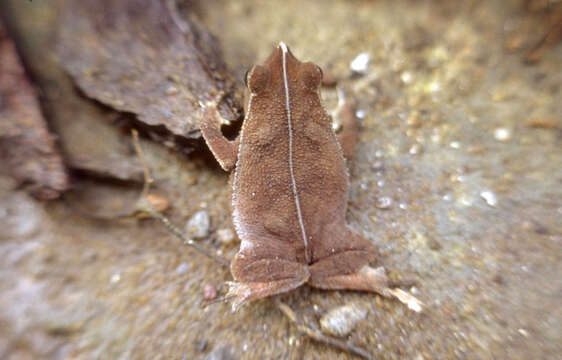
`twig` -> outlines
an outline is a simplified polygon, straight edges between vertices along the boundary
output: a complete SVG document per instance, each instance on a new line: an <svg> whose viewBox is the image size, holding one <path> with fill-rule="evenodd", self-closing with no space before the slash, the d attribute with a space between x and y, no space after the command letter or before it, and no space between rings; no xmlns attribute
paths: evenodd
<svg viewBox="0 0 562 360"><path fill-rule="evenodd" d="M191 239L186 237L169 219L153 207L146 199L146 195L148 195L149 188L152 181L149 168L143 155L138 138L138 132L133 129L132 131L134 148L139 157L144 169L144 183L140 198L137 205L139 209L147 212L164 224L166 228L186 245L191 247L200 253L226 267L230 266L228 260L214 254L210 251L204 248Z"/></svg>
<svg viewBox="0 0 562 360"><path fill-rule="evenodd" d="M150 169L147 163L140 145L138 133L137 129L132 129L131 131L133 138L133 143L135 151L141 162L143 169L143 174L144 178L143 189L139 197L145 199L148 194L149 188L153 181L150 173Z"/></svg>
<svg viewBox="0 0 562 360"><path fill-rule="evenodd" d="M132 132L134 147L144 169L144 181L143 189L138 204L139 209L147 212L164 224L167 230L187 245L221 265L227 267L229 266L229 261L212 253L184 235L168 218L157 210L146 200L152 180L149 168L141 149L138 137L138 132L133 129ZM375 360L366 350L338 339L325 335L319 330L313 326L304 324L290 307L277 299L270 299L298 330L301 333L318 342L337 348L341 350L361 357L365 359ZM232 296L226 296L210 302L211 303L227 300Z"/></svg>
<svg viewBox="0 0 562 360"><path fill-rule="evenodd" d="M304 325L300 319L299 320L293 310L286 304L276 299L272 300L279 310L292 322L299 332L318 342L331 346L352 354L356 355L365 359L374 360L374 359L365 349L348 343L339 339L325 335L321 331L310 325Z"/></svg>

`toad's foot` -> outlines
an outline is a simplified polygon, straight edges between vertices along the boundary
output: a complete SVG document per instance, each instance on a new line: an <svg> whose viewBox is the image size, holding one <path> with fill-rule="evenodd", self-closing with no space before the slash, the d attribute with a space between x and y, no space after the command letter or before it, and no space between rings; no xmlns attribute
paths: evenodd
<svg viewBox="0 0 562 360"><path fill-rule="evenodd" d="M405 304L412 310L416 312L421 312L423 303L415 297L402 289L392 287L390 281L386 275L383 266L375 269L368 266L364 266L357 272L353 274L332 276L323 278L313 278L310 282L312 286L325 289L344 289L376 292L381 295L389 298L393 297Z"/></svg>
<svg viewBox="0 0 562 360"><path fill-rule="evenodd" d="M267 282L254 282L250 283L234 282L227 282L229 290L226 296L227 299L233 298L232 299L231 303L233 312L237 311L242 305L257 299L268 297L273 295L287 292L300 286L306 282L309 278L291 278Z"/></svg>

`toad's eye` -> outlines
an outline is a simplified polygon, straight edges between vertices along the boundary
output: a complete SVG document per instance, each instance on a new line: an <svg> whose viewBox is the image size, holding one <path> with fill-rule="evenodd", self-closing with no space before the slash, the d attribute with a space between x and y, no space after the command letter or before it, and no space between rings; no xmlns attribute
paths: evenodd
<svg viewBox="0 0 562 360"><path fill-rule="evenodd" d="M265 67L257 65L252 68L248 73L246 77L246 82L247 86L251 92L255 94L263 91L267 86L269 82L270 78L270 74L269 70Z"/></svg>
<svg viewBox="0 0 562 360"><path fill-rule="evenodd" d="M312 63L308 62L303 64L300 70L300 76L306 88L310 90L315 91L320 85L322 78L323 74L321 69L316 65Z"/></svg>

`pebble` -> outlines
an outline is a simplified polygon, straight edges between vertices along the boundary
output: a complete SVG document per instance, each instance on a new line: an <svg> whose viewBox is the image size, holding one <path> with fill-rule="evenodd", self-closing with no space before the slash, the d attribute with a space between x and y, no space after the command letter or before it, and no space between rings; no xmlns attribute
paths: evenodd
<svg viewBox="0 0 562 360"><path fill-rule="evenodd" d="M495 207L497 204L498 203L497 198L494 192L486 190L481 192L480 195L486 202L489 205L493 207Z"/></svg>
<svg viewBox="0 0 562 360"><path fill-rule="evenodd" d="M355 112L355 116L359 119L364 119L366 115L366 114L365 110L359 109Z"/></svg>
<svg viewBox="0 0 562 360"><path fill-rule="evenodd" d="M178 88L174 86L171 86L167 88L165 92L166 92L167 95L175 95L179 93L179 92Z"/></svg>
<svg viewBox="0 0 562 360"><path fill-rule="evenodd" d="M213 285L209 284L205 284L203 290L203 298L206 300L212 300L216 298L217 294L216 288Z"/></svg>
<svg viewBox="0 0 562 360"><path fill-rule="evenodd" d="M118 273L113 274L110 278L110 283L114 284L115 283L119 282L121 278L121 275Z"/></svg>
<svg viewBox="0 0 562 360"><path fill-rule="evenodd" d="M373 170L378 171L382 171L384 169L384 165L383 161L379 160L376 160L371 166Z"/></svg>
<svg viewBox="0 0 562 360"><path fill-rule="evenodd" d="M334 336L341 336L339 337L347 336L355 327L360 321L365 319L367 315L367 310L354 304L349 304L331 310L324 315L320 320L321 329L325 333Z"/></svg>
<svg viewBox="0 0 562 360"><path fill-rule="evenodd" d="M441 85L440 83L436 81L433 81L428 84L428 92L433 93L439 92L441 89Z"/></svg>
<svg viewBox="0 0 562 360"><path fill-rule="evenodd" d="M494 130L494 137L496 140L504 142L510 140L512 136L512 132L511 129L507 128L498 128Z"/></svg>
<svg viewBox="0 0 562 360"><path fill-rule="evenodd" d="M210 227L210 216L206 211L202 210L195 213L186 224L186 230L192 237L197 238L204 238L209 235Z"/></svg>
<svg viewBox="0 0 562 360"><path fill-rule="evenodd" d="M377 208L382 209L387 209L391 207L393 202L391 198L386 196L381 197L377 198L375 205Z"/></svg>
<svg viewBox="0 0 562 360"><path fill-rule="evenodd" d="M400 76L401 79L403 83L408 84L409 84L412 82L413 78L412 73L408 71L404 71Z"/></svg>
<svg viewBox="0 0 562 360"><path fill-rule="evenodd" d="M189 269L189 264L185 263L181 263L176 269L176 273L178 274L181 274L186 273Z"/></svg>
<svg viewBox="0 0 562 360"><path fill-rule="evenodd" d="M414 155L419 154L423 152L423 149L421 145L419 144L415 144L411 146L409 150L409 154Z"/></svg>
<svg viewBox="0 0 562 360"><path fill-rule="evenodd" d="M354 58L350 64L350 68L353 72L360 73L364 73L367 71L369 62L370 60L370 56L368 53L364 52L359 54Z"/></svg>
<svg viewBox="0 0 562 360"><path fill-rule="evenodd" d="M222 228L224 229L219 229L217 232L217 238L220 243L225 245L230 244L233 242L234 238L235 238L234 233L230 228Z"/></svg>
<svg viewBox="0 0 562 360"><path fill-rule="evenodd" d="M450 147L454 149L459 149L461 146L460 142L456 141L454 141L450 143Z"/></svg>

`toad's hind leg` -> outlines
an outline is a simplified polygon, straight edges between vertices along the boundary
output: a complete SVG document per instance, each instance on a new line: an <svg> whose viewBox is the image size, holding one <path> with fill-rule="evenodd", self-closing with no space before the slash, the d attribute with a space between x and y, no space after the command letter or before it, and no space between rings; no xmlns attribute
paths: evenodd
<svg viewBox="0 0 562 360"><path fill-rule="evenodd" d="M389 298L393 297L405 304L413 311L420 312L422 308L422 302L402 289L392 287L383 267L375 268L366 265L355 273L314 279L313 277L309 282L312 286L323 289L331 289L333 290L342 289L375 292L385 297Z"/></svg>
<svg viewBox="0 0 562 360"><path fill-rule="evenodd" d="M386 297L394 297L404 303L411 309L418 312L421 311L422 303L417 299L408 293L400 289L394 287L386 275L384 268L380 267L375 269L367 265L374 259L374 249L372 245L368 246L369 242L359 234L349 229L346 234L346 237L350 237L355 247L350 249L335 252L320 259L310 266L311 277L309 283L311 286L323 289L342 290L354 290L374 292Z"/></svg>
<svg viewBox="0 0 562 360"><path fill-rule="evenodd" d="M290 251L281 254L283 255L275 256L270 254L266 256L248 251L241 250L236 256L232 262L231 269L233 276L236 281L229 283L230 287L227 297L232 297L232 306L233 310L237 310L240 306L251 301L290 291L300 286L308 281L310 274L307 265L298 262L289 256Z"/></svg>

